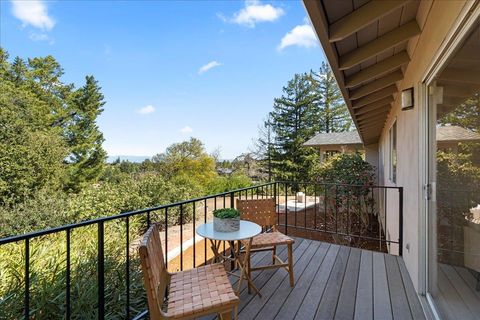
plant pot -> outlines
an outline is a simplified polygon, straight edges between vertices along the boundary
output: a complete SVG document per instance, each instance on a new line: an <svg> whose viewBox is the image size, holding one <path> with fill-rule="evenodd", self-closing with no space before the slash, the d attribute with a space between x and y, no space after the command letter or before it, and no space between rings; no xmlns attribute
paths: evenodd
<svg viewBox="0 0 480 320"><path fill-rule="evenodd" d="M214 217L213 226L214 224L214 231L221 232L231 232L238 231L240 227L240 217L236 218L231 218L221 219Z"/></svg>

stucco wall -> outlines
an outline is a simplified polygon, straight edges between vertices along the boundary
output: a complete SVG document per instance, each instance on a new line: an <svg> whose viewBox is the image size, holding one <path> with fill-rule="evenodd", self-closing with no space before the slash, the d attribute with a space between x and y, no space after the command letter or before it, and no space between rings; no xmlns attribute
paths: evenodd
<svg viewBox="0 0 480 320"><path fill-rule="evenodd" d="M400 95L397 96L381 136L379 144L379 171L380 184L402 186L404 187L404 243L403 250L404 260L417 291L421 282L419 269L420 253L420 242L421 236L424 232L421 227L422 191L421 165L424 151L420 149L422 139L420 130L422 115L426 107L420 94L422 87L422 80L431 64L455 23L458 19L466 1L437 1L422 1L417 16L417 20L423 31L417 40L409 45L409 53L411 60L405 72L404 80L400 83L400 90L414 86L415 98L415 106L413 110L401 111L400 100ZM395 185L389 178L389 130L396 119L397 123L397 181ZM398 225L393 217L387 225L387 230L392 238L397 236ZM398 212L397 201L387 201L389 215Z"/></svg>

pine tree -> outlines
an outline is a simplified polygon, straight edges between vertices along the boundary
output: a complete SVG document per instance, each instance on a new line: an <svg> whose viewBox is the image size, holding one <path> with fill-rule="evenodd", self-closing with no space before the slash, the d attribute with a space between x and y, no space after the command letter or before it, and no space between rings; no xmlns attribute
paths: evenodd
<svg viewBox="0 0 480 320"><path fill-rule="evenodd" d="M274 147L273 142L273 136L271 120L270 115L265 121L264 119L263 125L259 127L259 138L255 142L255 149L254 153L256 158L260 160L261 167L260 170L262 174L268 175L268 181L272 181L272 162Z"/></svg>
<svg viewBox="0 0 480 320"><path fill-rule="evenodd" d="M323 133L349 131L352 125L352 121L340 90L337 84L333 73L328 64L323 61L318 73L317 73L312 70L310 73L311 80L314 84L314 88L316 96L315 102L317 109L318 126L316 131Z"/></svg>
<svg viewBox="0 0 480 320"><path fill-rule="evenodd" d="M93 76L87 76L85 85L77 90L74 94L69 105L69 119L66 123L66 130L65 134L66 140L71 152L68 161L69 165L70 177L67 187L73 190L79 190L85 182L95 181L102 171L106 158L106 153L102 146L104 140L103 135L99 129L96 120L103 110L104 98L98 83Z"/></svg>
<svg viewBox="0 0 480 320"><path fill-rule="evenodd" d="M318 123L317 112L315 104L315 92L310 77L306 74L296 74L293 79L289 81L283 89L283 96L274 100L273 110L270 114L271 121L270 124L274 138L271 163L273 174L280 179L300 181L310 179L313 170L317 163L317 154L314 149L304 147L303 143L314 134Z"/></svg>

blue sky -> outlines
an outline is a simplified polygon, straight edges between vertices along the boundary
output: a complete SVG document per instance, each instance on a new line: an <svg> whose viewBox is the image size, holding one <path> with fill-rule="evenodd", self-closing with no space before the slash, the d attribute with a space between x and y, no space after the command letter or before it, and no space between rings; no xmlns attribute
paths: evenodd
<svg viewBox="0 0 480 320"><path fill-rule="evenodd" d="M300 1L269 2L265 1L27 1L12 1L0 0L0 44L12 56L28 57L53 55L65 69L64 81L82 85L85 75L94 75L102 87L106 102L105 109L98 122L106 140L104 146L109 155L135 155L150 156L163 151L170 144L187 139L191 136L201 139L209 152L220 147L221 157L229 159L249 150L258 134L258 128L272 107L273 99L281 95L281 89L294 74L318 68L324 57L306 17L306 13Z"/></svg>

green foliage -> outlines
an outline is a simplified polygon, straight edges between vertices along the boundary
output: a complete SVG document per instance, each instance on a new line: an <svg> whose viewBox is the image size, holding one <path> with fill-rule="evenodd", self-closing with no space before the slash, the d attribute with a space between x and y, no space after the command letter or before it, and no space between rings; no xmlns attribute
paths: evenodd
<svg viewBox="0 0 480 320"><path fill-rule="evenodd" d="M223 209L218 209L213 211L214 218L215 217L219 219L229 219L241 217L239 211L234 208L221 208Z"/></svg>
<svg viewBox="0 0 480 320"><path fill-rule="evenodd" d="M445 125L449 124L452 125L456 125L476 132L480 132L480 92L475 92L467 99L461 103L456 106L454 110L444 114L439 120L439 123Z"/></svg>
<svg viewBox="0 0 480 320"><path fill-rule="evenodd" d="M66 280L66 242L64 233L59 233L32 240L30 244L30 307L32 319L51 319L65 314L65 306L66 294L65 286ZM97 229L95 225L72 230L71 237L71 304L73 319L91 319L96 317L97 293ZM106 319L124 319L126 299L125 258L125 233L124 224L120 222L110 222L105 224L105 289ZM1 247L0 254L0 319L17 319L22 317L23 308L24 282L23 272L25 261L24 243L12 243ZM146 299L143 286L143 282L137 255L132 247L130 262L130 302L133 313L146 309Z"/></svg>
<svg viewBox="0 0 480 320"><path fill-rule="evenodd" d="M68 123L65 134L67 143L71 152L68 160L69 164L69 176L67 188L78 191L88 182L95 181L102 171L106 157L106 153L102 146L104 140L103 135L96 124L96 120L103 110L104 98L97 81L91 76L87 76L85 85L72 94L71 103L71 118Z"/></svg>
<svg viewBox="0 0 480 320"><path fill-rule="evenodd" d="M229 176L218 176L212 181L211 181L207 187L209 194L215 194L225 192L232 190L244 188L251 186L253 183L251 179L247 176L241 173L234 173Z"/></svg>
<svg viewBox="0 0 480 320"><path fill-rule="evenodd" d="M339 132L349 130L352 124L351 118L333 74L329 66L324 62L317 73L312 70L310 73L296 74L283 89L282 97L274 100L273 111L269 113L268 117L260 131L260 135L257 145L257 153L262 162L270 180L273 175L276 179L300 181L311 180L317 170L318 155L315 149L304 147L304 143L318 132Z"/></svg>
<svg viewBox="0 0 480 320"><path fill-rule="evenodd" d="M335 77L330 67L326 62L323 61L318 73L311 71L310 75L315 93L316 98L315 103L317 107L317 115L319 126L317 131L326 133L333 132L339 132L348 131L352 125L352 120L341 93L340 89L337 84Z"/></svg>
<svg viewBox="0 0 480 320"><path fill-rule="evenodd" d="M203 143L199 140L195 138L191 138L189 141L173 144L166 149L165 153L158 154L153 157L152 161L155 165L156 170L160 172L168 179L175 177L179 178L183 177L186 180L196 181L199 186L204 186L209 184L217 175L215 168L215 160L213 157L206 153Z"/></svg>
<svg viewBox="0 0 480 320"><path fill-rule="evenodd" d="M57 61L51 56L30 59L26 62L20 58L15 58L11 64L8 60L8 55L5 50L0 49L0 167L0 204L23 202L41 189L57 190L63 188L79 190L83 183L95 181L103 168L105 153L102 148L103 137L95 123L97 117L102 112L103 98L97 83L93 77L87 77L85 86L76 90L72 84L62 83L63 70Z"/></svg>
<svg viewBox="0 0 480 320"><path fill-rule="evenodd" d="M288 82L287 86L283 88L283 96L274 100L273 110L270 114L270 121L269 125L275 137L273 144L273 149L271 162L274 175L278 178L284 180L304 180L311 176L318 158L317 153L313 149L303 147L303 143L315 133L316 121L316 109L314 104L315 96L312 90L312 84L307 74L296 74L293 79Z"/></svg>
<svg viewBox="0 0 480 320"><path fill-rule="evenodd" d="M331 157L325 162L321 166L318 171L318 176L323 182L340 184L359 185L366 186L374 184L375 178L375 174L374 167L363 159L360 153L356 153L354 154L339 154Z"/></svg>

